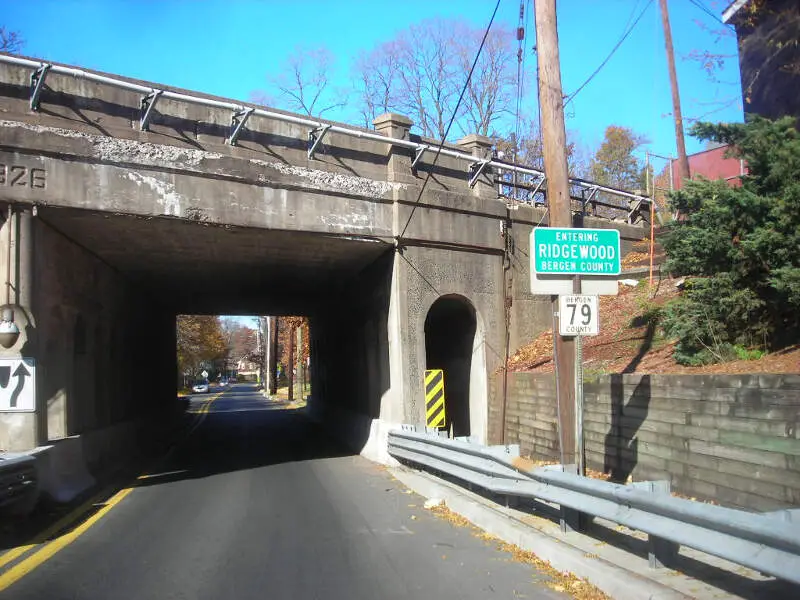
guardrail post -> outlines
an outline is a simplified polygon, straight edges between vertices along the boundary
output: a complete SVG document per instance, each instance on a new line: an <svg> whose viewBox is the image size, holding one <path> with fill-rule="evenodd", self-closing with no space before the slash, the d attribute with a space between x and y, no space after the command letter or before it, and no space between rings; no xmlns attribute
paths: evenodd
<svg viewBox="0 0 800 600"><path fill-rule="evenodd" d="M648 535L648 564L651 569L660 568L674 564L676 558L679 551L680 545L671 541L652 535ZM651 493L661 495L669 495L671 490L670 482L667 480L661 480L657 481L650 481L634 482L628 485L635 488L643 489Z"/></svg>
<svg viewBox="0 0 800 600"><path fill-rule="evenodd" d="M560 520L559 518L561 533L578 532L585 531L589 521L588 515L574 509L569 508L562 505L560 508Z"/></svg>
<svg viewBox="0 0 800 600"><path fill-rule="evenodd" d="M678 544L653 535L648 535L648 566L653 569L660 568L674 564L676 558L680 547Z"/></svg>

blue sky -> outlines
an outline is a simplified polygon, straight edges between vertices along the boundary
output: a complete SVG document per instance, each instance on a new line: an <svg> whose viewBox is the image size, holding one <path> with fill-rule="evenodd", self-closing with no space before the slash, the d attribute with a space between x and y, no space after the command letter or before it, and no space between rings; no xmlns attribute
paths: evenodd
<svg viewBox="0 0 800 600"><path fill-rule="evenodd" d="M20 32L25 40L24 54L243 100L266 85L267 75L277 73L287 55L298 45L325 45L336 55L338 84L347 86L352 58L362 49L368 49L414 23L430 17L461 17L483 28L494 6L494 0L406 0L397 3L380 0L299 1L245 0L35 0L0 0L0 25ZM606 126L614 124L630 127L650 140L649 149L660 154L673 154L675 147L668 76L657 1L651 3L637 27L594 80L575 99L568 111L567 126L586 148L598 146ZM669 0L679 79L685 117L696 117L718 108L717 100L731 105L708 116L711 120L742 120L735 37L720 38L703 27L719 30L722 26L689 0ZM559 26L564 92L573 92L601 62L618 40L632 14L637 14L649 0L559 0ZM682 59L694 49L729 55L720 76L726 83L711 83L697 63ZM519 11L519 0L502 0L497 19L515 29ZM727 3L719 0L693 0L718 15ZM699 141L687 139L689 152L703 149ZM345 121L346 114L328 113L329 117ZM534 40L531 30L526 42L529 49Z"/></svg>

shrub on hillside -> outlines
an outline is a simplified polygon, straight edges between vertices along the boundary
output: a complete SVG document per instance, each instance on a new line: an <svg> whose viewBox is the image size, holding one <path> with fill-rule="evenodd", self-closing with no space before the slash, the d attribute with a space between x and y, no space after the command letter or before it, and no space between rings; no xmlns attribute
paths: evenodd
<svg viewBox="0 0 800 600"><path fill-rule="evenodd" d="M668 225L662 242L668 257L667 267L673 274L689 276L684 294L665 310L665 329L678 339L674 358L685 365L724 361L740 355L742 348L775 349L798 341L800 337L800 137L791 117L774 122L756 117L743 124L696 124L691 133L697 137L731 145L731 154L746 161L749 173L743 177L741 187L729 187L725 182L702 180L687 182L684 188L671 194L670 203L685 217Z"/></svg>

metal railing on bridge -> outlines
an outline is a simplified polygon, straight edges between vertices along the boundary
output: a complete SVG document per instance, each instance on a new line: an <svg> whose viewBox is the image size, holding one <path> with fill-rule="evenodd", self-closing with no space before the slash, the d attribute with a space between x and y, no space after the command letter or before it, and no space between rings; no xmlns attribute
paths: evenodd
<svg viewBox="0 0 800 600"><path fill-rule="evenodd" d="M249 119L256 117L286 122L308 128L308 157L312 160L326 134L334 133L410 149L415 153L412 168L418 164L426 152L436 152L468 163L465 176L472 188L487 168L493 168L500 177L496 180L500 197L532 204L546 204L546 178L543 170L514 164L494 157L479 158L469 153L446 147L439 149L437 143L392 138L366 130L269 110L264 108L168 90L150 87L115 77L95 73L76 68L8 55L0 55L0 62L31 69L30 109L38 111L47 76L52 73L86 80L142 94L139 129L146 132L154 115L154 110L160 98L231 111L231 124L226 143L235 146ZM573 177L570 181L572 197L581 204L585 213L607 216L597 210L598 206L615 211L631 224L649 212L651 200L647 196ZM618 202L609 203L598 199L598 193L613 198ZM518 177L503 177L510 173Z"/></svg>
<svg viewBox="0 0 800 600"><path fill-rule="evenodd" d="M545 467L530 471L521 470L513 465L512 459L519 454L517 446L484 446L461 439L451 440L432 433L418 432L414 426L403 426L402 430L389 432L388 453L402 461L430 469L504 497L525 498L560 506L562 531L581 529L585 516L598 517L648 534L650 566L669 564L682 545L800 585L800 522L795 521L800 515L794 509L772 513L754 513L673 497L662 482L641 482L625 485L592 479Z"/></svg>

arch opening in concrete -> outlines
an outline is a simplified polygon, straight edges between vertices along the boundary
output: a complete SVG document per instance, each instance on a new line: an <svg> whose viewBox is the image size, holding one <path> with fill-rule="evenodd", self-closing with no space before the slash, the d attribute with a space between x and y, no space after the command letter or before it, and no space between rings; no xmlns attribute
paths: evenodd
<svg viewBox="0 0 800 600"><path fill-rule="evenodd" d="M473 306L466 298L453 295L440 297L429 309L425 322L425 341L426 369L442 369L444 373L446 428L455 436L483 435L483 427L480 422L480 403L485 394L480 394L478 372L485 369L481 346L478 342L481 337L476 312Z"/></svg>

